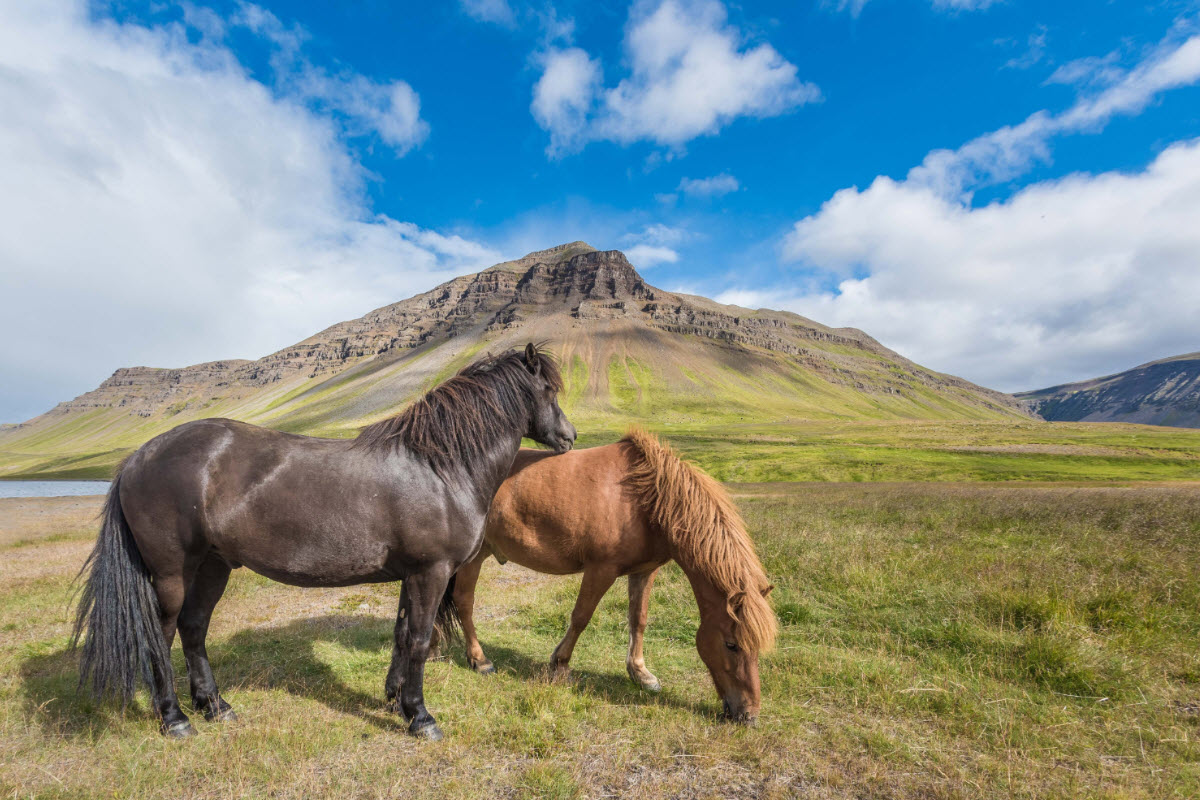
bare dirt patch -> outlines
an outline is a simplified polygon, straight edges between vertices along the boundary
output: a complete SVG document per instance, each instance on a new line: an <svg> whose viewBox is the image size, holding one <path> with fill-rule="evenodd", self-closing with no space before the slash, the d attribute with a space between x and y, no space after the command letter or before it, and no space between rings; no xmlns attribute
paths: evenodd
<svg viewBox="0 0 1200 800"><path fill-rule="evenodd" d="M0 498L0 547L33 542L49 538L82 537L89 531L94 532L98 530L99 523L98 516L103 504L103 496L80 496L74 497L26 498Z"/></svg>

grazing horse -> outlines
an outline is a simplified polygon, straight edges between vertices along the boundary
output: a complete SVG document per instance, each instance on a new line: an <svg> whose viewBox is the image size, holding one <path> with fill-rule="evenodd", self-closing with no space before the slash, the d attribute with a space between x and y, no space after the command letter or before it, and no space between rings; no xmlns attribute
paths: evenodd
<svg viewBox="0 0 1200 800"><path fill-rule="evenodd" d="M423 673L435 618L450 614L446 591L449 579L480 547L486 515L495 492L510 472L524 435L563 453L570 449L577 433L556 404L563 383L554 360L531 344L526 349L480 359L390 419L371 425L352 441L296 436L221 418L189 422L149 441L123 463L108 494L99 539L84 569L89 571L75 626L76 643L84 631L80 680L101 697L111 692L127 703L141 679L149 684L163 733L176 738L195 734L177 699L169 651L178 628L186 660L194 706L210 721L235 718L232 709L219 694L204 647L208 624L232 569L243 565L274 580L301 586L337 586L402 580L395 636L408 655L387 676L393 691L402 685L399 705L414 735L437 740L442 734L423 702Z"/></svg>
<svg viewBox="0 0 1200 800"><path fill-rule="evenodd" d="M543 451L521 450L510 475L498 491L487 519L485 542L479 554L458 571L451 590L466 638L468 665L483 674L496 671L479 644L473 621L474 596L481 565L489 555L547 574L583 573L581 587L566 634L549 659L553 669L565 672L576 642L598 604L617 577L628 574L630 640L626 665L632 681L650 691L659 691L659 680L646 668L642 650L650 590L657 568L674 559L686 574L699 605L700 620L695 644L723 703L725 716L735 721L753 722L761 707L758 654L772 647L777 623L767 598L771 588L737 509L720 484L682 459L650 433L634 428L617 444L580 450L556 459Z"/></svg>

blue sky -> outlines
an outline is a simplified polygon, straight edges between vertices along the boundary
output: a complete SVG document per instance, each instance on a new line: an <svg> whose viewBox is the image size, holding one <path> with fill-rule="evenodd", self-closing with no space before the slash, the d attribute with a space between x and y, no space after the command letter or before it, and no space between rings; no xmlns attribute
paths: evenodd
<svg viewBox="0 0 1200 800"><path fill-rule="evenodd" d="M1026 0L867 0L730 4L709 0L554 4L493 0L434 3L103 3L15 0L0 11L0 167L11 183L0 212L0 278L6 283L0 367L0 420L20 420L93 386L122 364L172 366L225 357L257 357L329 325L502 259L574 239L625 250L651 283L754 307L789 308L826 324L858 326L917 362L1007 391L1084 378L1200 347L1194 316L1200 274L1200 18L1196 2L1030 2Z"/></svg>

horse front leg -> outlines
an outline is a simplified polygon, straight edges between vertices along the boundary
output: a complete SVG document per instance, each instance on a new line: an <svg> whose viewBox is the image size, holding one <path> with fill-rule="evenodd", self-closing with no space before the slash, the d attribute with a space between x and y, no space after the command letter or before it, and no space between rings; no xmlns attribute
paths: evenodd
<svg viewBox="0 0 1200 800"><path fill-rule="evenodd" d="M402 680L399 689L400 713L410 721L409 734L435 741L442 739L443 735L435 720L425 706L423 692L424 667L428 656L437 609L444 596L454 565L444 562L433 566L425 572L412 575L405 579L401 595L400 619L406 618L407 628L401 661Z"/></svg>
<svg viewBox="0 0 1200 800"><path fill-rule="evenodd" d="M385 682L385 695L389 710L400 712L399 693L403 680L405 667L406 643L408 632L408 619L407 580L401 587L396 623L394 627L393 650L391 662Z"/></svg>
<svg viewBox="0 0 1200 800"><path fill-rule="evenodd" d="M618 571L614 566L607 564L594 564L585 567L579 595L571 615L567 632L550 657L550 667L555 674L566 674L576 641L588 624L598 604L616 579Z"/></svg>
<svg viewBox="0 0 1200 800"><path fill-rule="evenodd" d="M654 569L647 572L631 574L628 579L628 591L629 595L628 616L630 635L627 663L627 671L630 677L637 685L650 692L659 692L661 688L659 680L646 668L643 652L644 633L648 620L648 610L650 591L658 569Z"/></svg>

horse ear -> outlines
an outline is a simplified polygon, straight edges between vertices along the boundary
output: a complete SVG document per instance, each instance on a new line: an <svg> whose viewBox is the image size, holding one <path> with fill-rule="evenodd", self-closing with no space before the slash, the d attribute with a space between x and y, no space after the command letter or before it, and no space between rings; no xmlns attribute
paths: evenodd
<svg viewBox="0 0 1200 800"><path fill-rule="evenodd" d="M541 361L538 355L536 347L531 342L526 345L524 356L524 360L529 371L535 376L540 373Z"/></svg>
<svg viewBox="0 0 1200 800"><path fill-rule="evenodd" d="M770 594L775 587L774 584L770 584L764 588L761 592L762 596L765 598Z"/></svg>
<svg viewBox="0 0 1200 800"><path fill-rule="evenodd" d="M728 614L735 622L740 621L740 615L746 593L743 591L736 591L727 596L727 605L726 610Z"/></svg>

